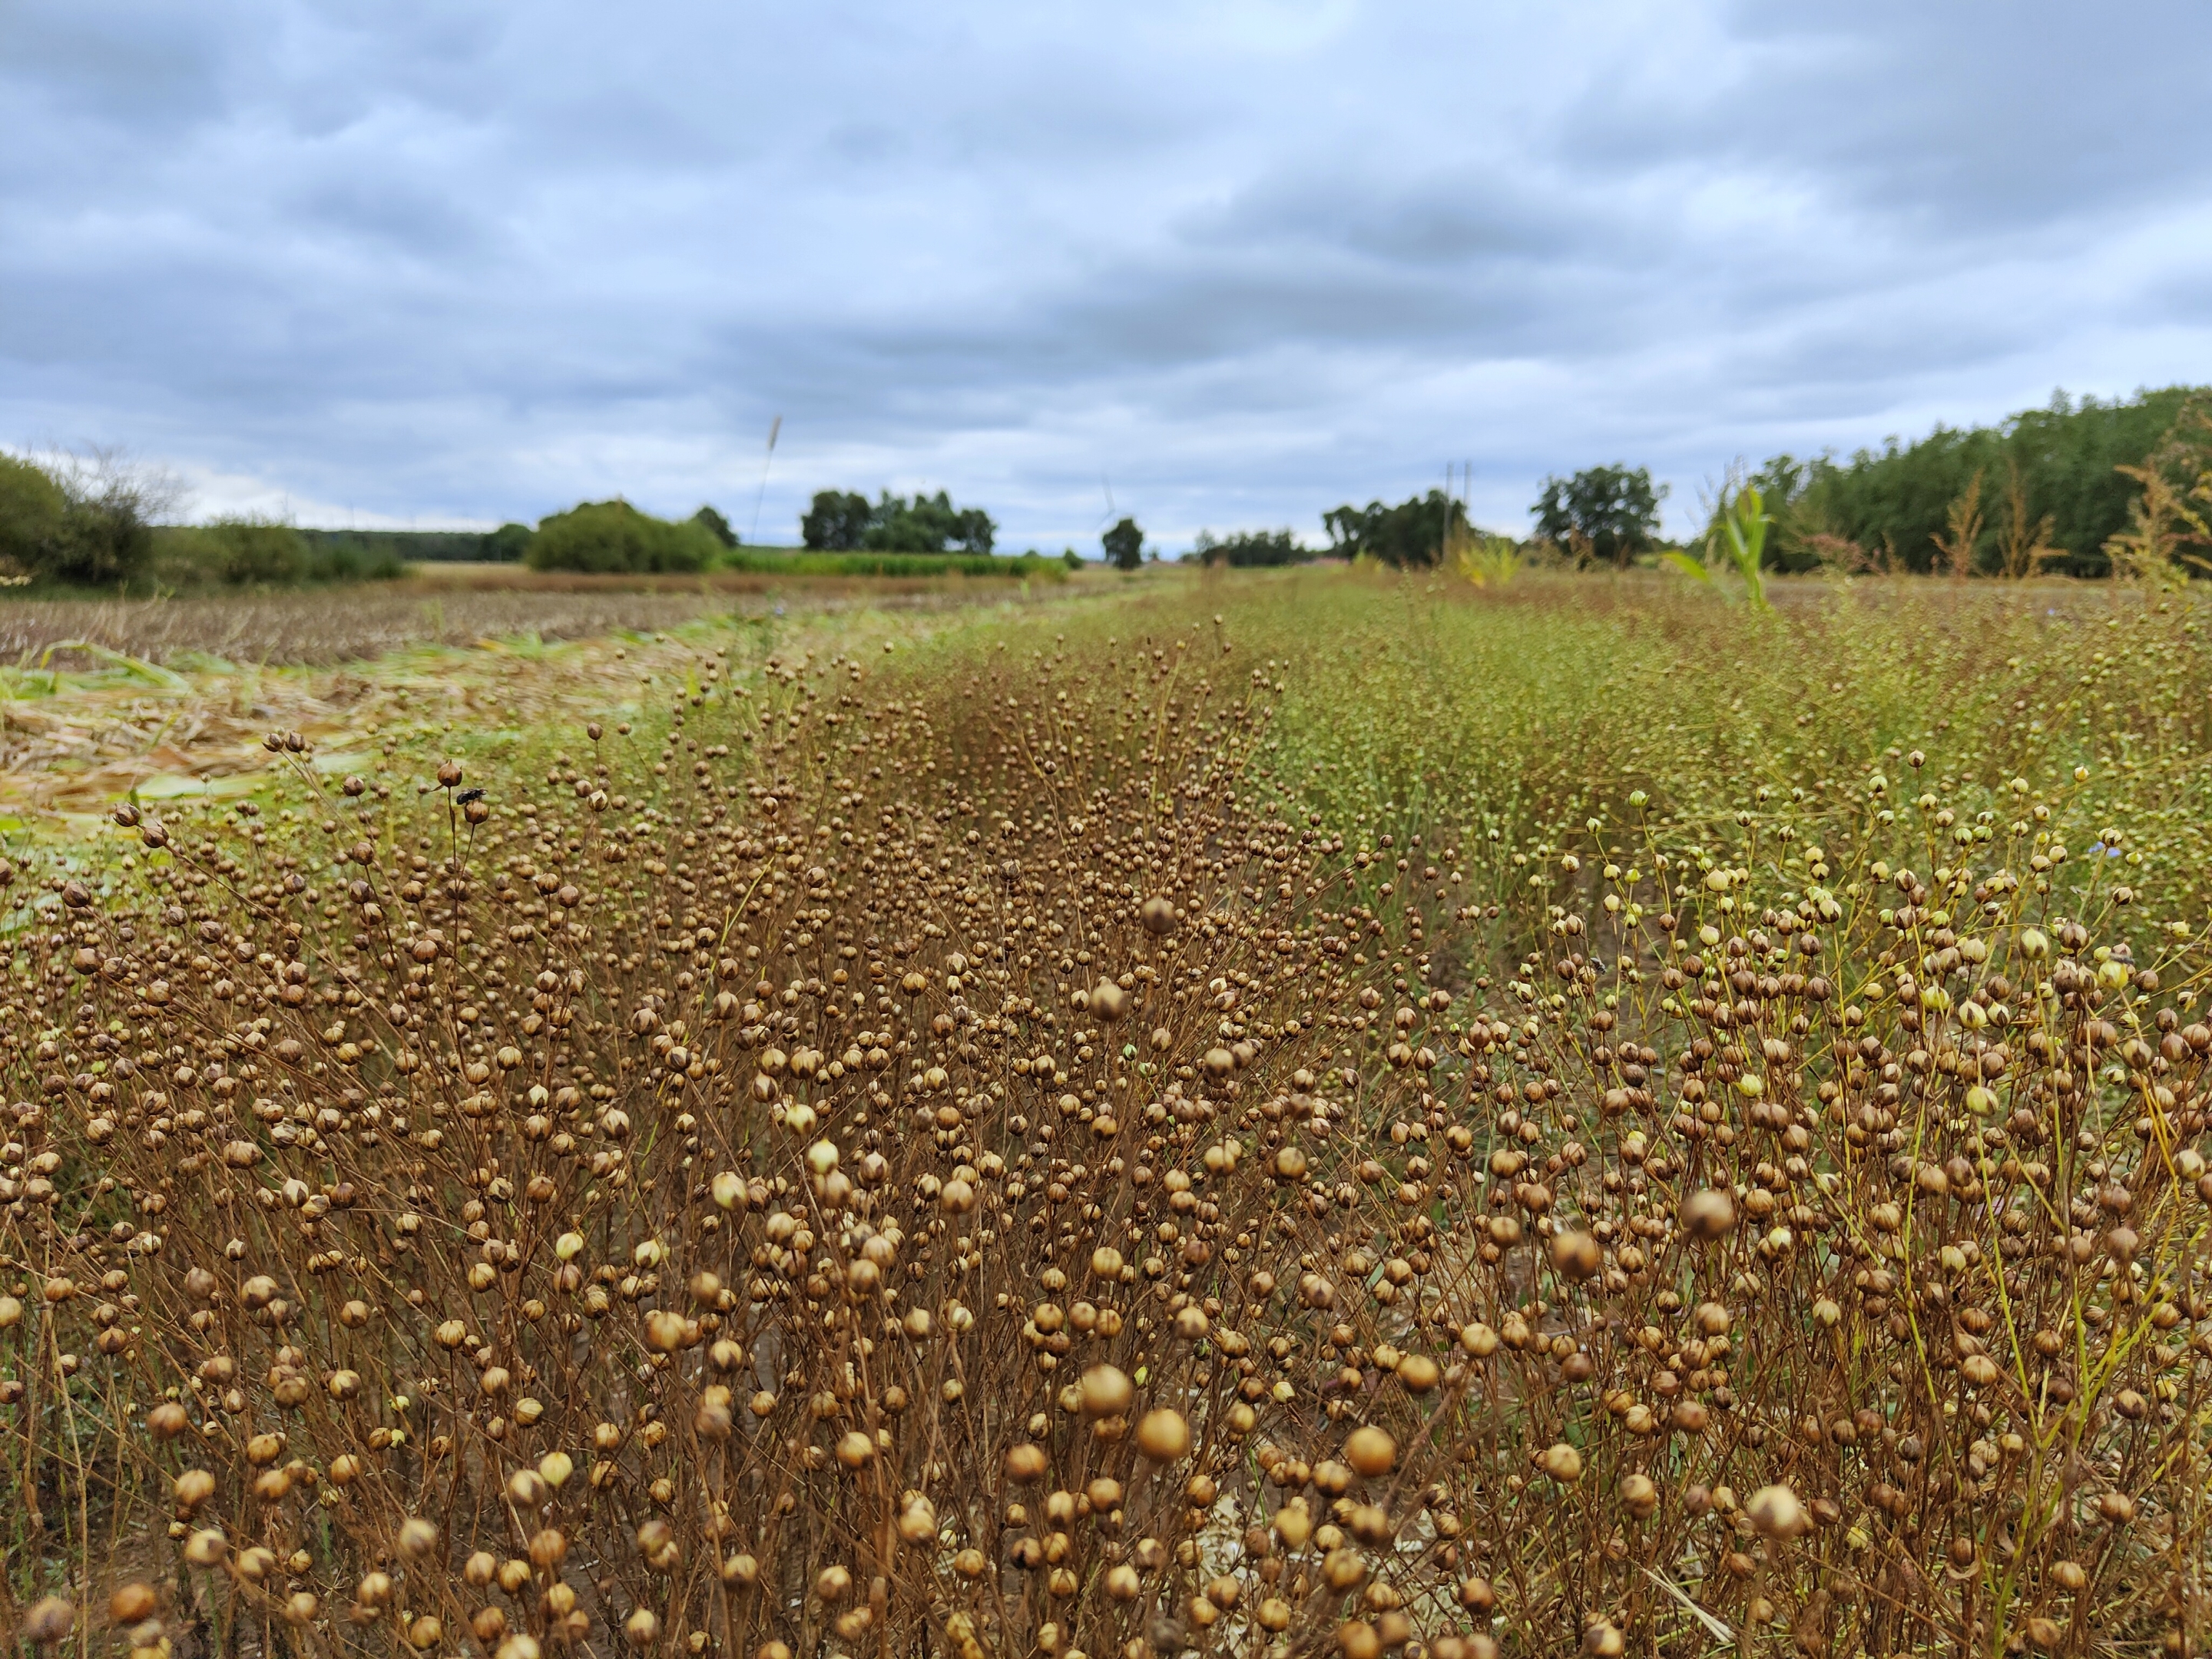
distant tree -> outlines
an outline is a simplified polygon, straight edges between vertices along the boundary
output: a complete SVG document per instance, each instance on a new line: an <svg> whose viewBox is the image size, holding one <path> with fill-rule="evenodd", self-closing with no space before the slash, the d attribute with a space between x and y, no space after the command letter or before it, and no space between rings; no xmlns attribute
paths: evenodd
<svg viewBox="0 0 2212 1659"><path fill-rule="evenodd" d="M676 523L653 518L620 500L585 504L541 520L526 556L532 568L602 572L687 572L702 569L713 562L720 549L713 535L695 521Z"/></svg>
<svg viewBox="0 0 2212 1659"><path fill-rule="evenodd" d="M807 548L830 550L866 550L939 555L953 548L971 555L988 556L993 550L997 526L981 507L956 507L945 491L909 499L884 491L872 506L859 493L819 491L801 522L802 537Z"/></svg>
<svg viewBox="0 0 2212 1659"><path fill-rule="evenodd" d="M1530 509L1537 517L1537 535L1582 556L1621 565L1656 544L1660 501L1667 493L1665 485L1655 488L1648 469L1614 465L1589 468L1567 479L1547 477L1540 496Z"/></svg>
<svg viewBox="0 0 2212 1659"><path fill-rule="evenodd" d="M526 556L534 534L530 526L518 522L508 522L483 537L483 556L489 562L519 562Z"/></svg>
<svg viewBox="0 0 2212 1659"><path fill-rule="evenodd" d="M1859 449L1846 460L1772 457L1747 478L1761 489L1776 520L1769 561L1793 568L1826 561L1858 568L1923 572L1948 568L1960 527L1952 522L1978 476L1984 481L1976 502L1995 501L1995 534L1984 533L1972 550L1975 571L2046 569L2077 576L2102 575L2111 569L2106 544L2129 525L2143 491L2139 471L2168 440L2201 388L2175 386L2111 402L2056 393L2047 406L2015 413L1993 427L1941 427L1909 443L1893 436L1879 449Z"/></svg>
<svg viewBox="0 0 2212 1659"><path fill-rule="evenodd" d="M800 526L804 545L811 550L847 551L859 550L870 523L871 507L866 497L857 493L825 490L814 495L810 510L801 517Z"/></svg>
<svg viewBox="0 0 2212 1659"><path fill-rule="evenodd" d="M1300 544L1291 531L1286 529L1273 532L1239 532L1216 539L1208 530L1200 530L1192 550L1200 562L1210 565L1225 565L1237 568L1275 567L1310 560L1316 553Z"/></svg>
<svg viewBox="0 0 2212 1659"><path fill-rule="evenodd" d="M724 549L732 549L739 545L739 538L722 514L710 505L702 505L693 517L692 522L707 530Z"/></svg>
<svg viewBox="0 0 2212 1659"><path fill-rule="evenodd" d="M1108 561L1119 569L1127 571L1138 569L1143 562L1144 533L1133 518L1125 516L1102 535L1102 544Z"/></svg>
<svg viewBox="0 0 2212 1659"><path fill-rule="evenodd" d="M1468 521L1463 504L1440 489L1390 506L1374 501L1363 509L1346 504L1322 515L1334 551L1352 557L1367 556L1399 568L1434 566L1441 561L1448 538L1467 530Z"/></svg>
<svg viewBox="0 0 2212 1659"><path fill-rule="evenodd" d="M1079 570L1083 562L1072 546L1065 548L1060 559L1065 567L1071 571Z"/></svg>
<svg viewBox="0 0 2212 1659"><path fill-rule="evenodd" d="M975 555L989 555L995 538L996 524L982 508L956 508L942 489L933 496L917 495L911 501L884 492L872 510L860 544L869 550L933 554L945 552L950 545Z"/></svg>

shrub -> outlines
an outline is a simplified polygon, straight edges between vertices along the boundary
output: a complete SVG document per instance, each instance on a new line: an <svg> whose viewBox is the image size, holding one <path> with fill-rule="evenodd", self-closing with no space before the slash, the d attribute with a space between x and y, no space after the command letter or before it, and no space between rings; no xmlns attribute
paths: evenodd
<svg viewBox="0 0 2212 1659"><path fill-rule="evenodd" d="M613 573L667 573L699 571L713 564L721 549L711 532L697 522L673 523L647 515L621 499L586 504L542 520L524 556L532 569Z"/></svg>
<svg viewBox="0 0 2212 1659"><path fill-rule="evenodd" d="M31 463L0 453L0 563L6 566L5 575L33 575L46 573L69 513L69 500L58 484L42 469Z"/></svg>
<svg viewBox="0 0 2212 1659"><path fill-rule="evenodd" d="M204 527L199 533L204 569L214 579L233 586L282 584L297 581L307 574L307 546L295 528L284 523L251 518L218 520Z"/></svg>
<svg viewBox="0 0 2212 1659"><path fill-rule="evenodd" d="M149 520L167 489L162 480L132 470L110 453L99 453L47 468L17 458L0 456L0 556L20 573L74 586L105 586L127 581L144 570L152 552L153 537Z"/></svg>

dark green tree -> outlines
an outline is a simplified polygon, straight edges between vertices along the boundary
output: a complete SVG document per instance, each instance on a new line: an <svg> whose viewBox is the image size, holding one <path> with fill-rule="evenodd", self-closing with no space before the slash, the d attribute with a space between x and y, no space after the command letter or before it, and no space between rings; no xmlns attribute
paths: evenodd
<svg viewBox="0 0 2212 1659"><path fill-rule="evenodd" d="M872 510L860 544L872 550L939 554L953 546L969 554L989 555L995 538L996 523L981 508L957 508L942 489L933 496L917 495L911 501L884 492Z"/></svg>
<svg viewBox="0 0 2212 1659"><path fill-rule="evenodd" d="M1367 556L1399 568L1431 567L1441 562L1447 538L1467 530L1468 521L1463 504L1438 489L1390 507L1376 501L1360 509L1346 503L1322 515L1333 551L1351 557Z"/></svg>
<svg viewBox="0 0 2212 1659"><path fill-rule="evenodd" d="M1119 570L1133 571L1139 568L1142 562L1144 537L1141 530L1133 519L1125 516L1102 535L1102 544L1108 560Z"/></svg>
<svg viewBox="0 0 2212 1659"><path fill-rule="evenodd" d="M814 495L810 509L800 520L803 544L810 550L846 551L859 550L870 525L871 507L866 497L855 492L825 490Z"/></svg>
<svg viewBox="0 0 2212 1659"><path fill-rule="evenodd" d="M1668 492L1665 485L1655 487L1648 469L1616 465L1585 469L1568 479L1547 477L1540 496L1530 509L1537 519L1536 535L1574 553L1578 560L1589 558L1621 565L1656 544L1660 501Z"/></svg>
<svg viewBox="0 0 2212 1659"><path fill-rule="evenodd" d="M526 556L534 533L528 525L509 521L483 537L483 557L491 562L519 562Z"/></svg>
<svg viewBox="0 0 2212 1659"><path fill-rule="evenodd" d="M2083 577L2106 574L2106 541L2125 526L2140 483L2119 469L2140 465L2165 442L2192 396L2212 396L2203 390L2176 386L2112 402L2056 394L2046 407L2020 412L1992 427L1938 428L1909 444L1896 437L1840 462L1829 456L1802 463L1785 455L1771 459L1754 474L1775 514L1778 562L1792 568L1823 561L1861 568L1926 572L1940 566L1939 536L1949 540L1952 508L1976 486L1986 532L1977 544L1977 568L1992 571L2002 564L2004 542L2039 538L2057 556L2037 561L2039 568Z"/></svg>
<svg viewBox="0 0 2212 1659"><path fill-rule="evenodd" d="M691 521L711 533L725 550L738 547L740 540L723 514L711 505L702 505Z"/></svg>
<svg viewBox="0 0 2212 1659"><path fill-rule="evenodd" d="M1238 532L1218 539L1208 531L1201 530L1194 544L1194 553L1200 562L1209 565L1225 565L1237 568L1275 567L1308 561L1316 556L1315 551L1300 544L1292 532L1285 529L1273 532Z"/></svg>

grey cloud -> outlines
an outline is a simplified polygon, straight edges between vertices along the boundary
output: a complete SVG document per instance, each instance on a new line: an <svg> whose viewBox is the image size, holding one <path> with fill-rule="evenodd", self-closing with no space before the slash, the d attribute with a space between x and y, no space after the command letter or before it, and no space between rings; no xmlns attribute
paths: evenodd
<svg viewBox="0 0 2212 1659"><path fill-rule="evenodd" d="M1474 459L1478 509L1513 518L1543 472L1623 457L1674 477L1678 510L1730 454L1851 445L1936 417L1992 416L2064 383L2103 391L2209 374L2207 178L2192 133L2208 17L2184 4L1869 7L1817 13L1773 0L1527 11L1255 0L1232 7L728 7L213 0L191 10L117 0L14 0L0 20L0 438L91 438L395 516L525 517L616 488L672 510L750 491L769 416L789 419L763 525L787 532L807 488L940 485L994 506L1014 544L1094 538L1102 474L1156 532L1287 522L1312 532L1322 507L1440 483L1444 460Z"/></svg>

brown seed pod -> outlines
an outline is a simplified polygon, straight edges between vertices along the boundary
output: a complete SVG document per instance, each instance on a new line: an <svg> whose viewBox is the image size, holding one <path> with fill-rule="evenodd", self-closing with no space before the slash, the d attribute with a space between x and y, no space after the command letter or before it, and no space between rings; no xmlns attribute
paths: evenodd
<svg viewBox="0 0 2212 1659"><path fill-rule="evenodd" d="M1555 1234L1552 1241L1550 1255L1554 1267L1565 1278L1577 1281L1589 1279L1597 1273L1602 1264L1602 1256L1597 1240L1589 1232L1573 1229Z"/></svg>
<svg viewBox="0 0 2212 1659"><path fill-rule="evenodd" d="M1176 921L1176 911L1173 902L1163 896L1154 895L1145 899L1139 908L1139 919L1146 931L1157 936L1164 935L1173 931Z"/></svg>
<svg viewBox="0 0 2212 1659"><path fill-rule="evenodd" d="M35 1645L58 1644L69 1634L76 1621L75 1605L61 1595L49 1595L33 1602L24 1613L16 1632L19 1639Z"/></svg>
<svg viewBox="0 0 2212 1659"><path fill-rule="evenodd" d="M1679 1220L1685 1233L1692 1239L1705 1243L1716 1242L1733 1230L1736 1220L1735 1206L1728 1194L1708 1188L1692 1194L1683 1200Z"/></svg>
<svg viewBox="0 0 2212 1659"><path fill-rule="evenodd" d="M1760 1534L1768 1538L1785 1540L1795 1538L1811 1529L1811 1519L1794 1492L1786 1486L1778 1484L1764 1486L1753 1492L1743 1510Z"/></svg>
<svg viewBox="0 0 2212 1659"><path fill-rule="evenodd" d="M1360 1427L1346 1438L1344 1449L1345 1462L1359 1475L1373 1480L1389 1473L1395 1464L1399 1450L1395 1439L1385 1431L1371 1425Z"/></svg>
<svg viewBox="0 0 2212 1659"><path fill-rule="evenodd" d="M1127 1376L1115 1366L1103 1364L1088 1368L1082 1376L1079 1387L1081 1409L1094 1419L1124 1416L1133 1403L1134 1388Z"/></svg>
<svg viewBox="0 0 2212 1659"><path fill-rule="evenodd" d="M1146 1413L1138 1425L1137 1440L1139 1451L1150 1461L1163 1463L1176 1461L1188 1455L1191 1443L1190 1427L1182 1413L1166 1407Z"/></svg>

